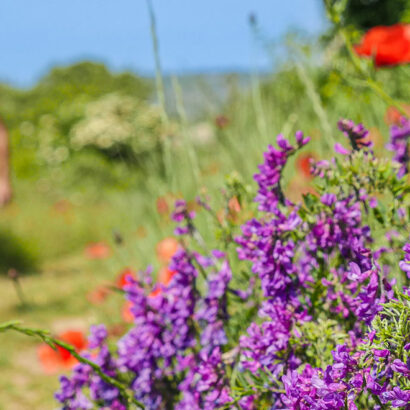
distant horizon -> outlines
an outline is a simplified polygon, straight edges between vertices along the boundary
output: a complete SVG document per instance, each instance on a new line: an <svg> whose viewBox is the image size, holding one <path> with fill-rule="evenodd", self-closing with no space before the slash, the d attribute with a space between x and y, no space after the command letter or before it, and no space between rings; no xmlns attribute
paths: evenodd
<svg viewBox="0 0 410 410"><path fill-rule="evenodd" d="M16 84L7 80L0 78L0 84L9 86L18 89L28 89L36 85L40 80L44 78L55 68L61 68L68 67L83 63L92 63L104 65L112 74L130 73L142 78L155 80L156 73L148 71L145 72L139 71L133 67L129 68L117 69L111 67L105 62L101 60L79 59L60 64L58 63L51 65L47 68L35 78L33 78L33 82L29 84ZM183 68L178 71L167 71L162 70L162 74L164 78L168 78L172 76L182 77L207 76L215 76L232 74L237 75L250 75L254 73L254 69L245 67L208 67L203 69L199 68L185 69ZM271 74L273 72L274 66L257 69L256 73L262 76Z"/></svg>
<svg viewBox="0 0 410 410"><path fill-rule="evenodd" d="M38 0L34 3L27 0L3 0L0 4L0 53L2 60L0 67L0 82L19 88L30 88L53 67L70 65L83 61L92 61L106 65L113 72L129 71L144 77L153 77L155 72L148 15L145 0L119 0L114 4L107 0L73 0L69 3L56 3L49 0ZM260 72L269 72L272 66L269 58L252 36L248 21L250 13L256 15L260 26L268 39L276 41L291 31L299 31L309 36L316 36L326 28L326 22L320 0L291 0L285 3L273 0L259 0L251 4L245 0L208 0L206 4L187 0L174 0L172 6L162 0L153 0L160 46L159 52L164 75L188 75L232 73L248 73L256 69Z"/></svg>

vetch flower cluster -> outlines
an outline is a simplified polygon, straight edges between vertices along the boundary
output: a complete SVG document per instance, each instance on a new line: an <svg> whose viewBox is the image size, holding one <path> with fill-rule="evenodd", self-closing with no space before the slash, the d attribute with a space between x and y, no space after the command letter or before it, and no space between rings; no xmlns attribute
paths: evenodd
<svg viewBox="0 0 410 410"><path fill-rule="evenodd" d="M87 357L99 365L105 373L119 382L146 408L207 409L227 408L240 409L274 408L279 409L375 409L390 408L407 409L410 405L410 291L406 286L410 277L410 246L407 229L409 215L402 211L409 206L409 189L395 173L396 167L386 160L379 161L369 149L365 127L343 119L338 126L349 139L352 150L345 150L342 162L339 158L313 163L312 174L321 178L316 195L306 194L298 205L287 199L282 176L289 157L308 142L301 132L296 133L296 145L292 144L280 134L277 138L278 148L269 146L255 179L258 185L256 197L258 211L239 228L233 220L225 238L235 238L222 244L223 248L208 245L197 228L195 214L189 211L185 201L177 200L173 214L179 243L165 267L173 274L154 292L150 270L128 277L124 287L133 322L127 333L118 340L115 349L108 349L106 330L100 326L92 328ZM85 363L75 366L71 377L61 377L61 388L56 397L66 409L110 408L125 409L128 404L122 390L104 381ZM386 212L383 194L398 193ZM213 209L201 199L201 206L212 215ZM405 253L397 257L400 247ZM237 213L243 210L242 201Z"/></svg>
<svg viewBox="0 0 410 410"><path fill-rule="evenodd" d="M406 119L405 117L401 117L401 125L393 125L391 128L391 136L390 143L386 146L389 150L394 152L394 160L400 164L400 168L398 174L399 177L401 177L409 172L409 168L408 163L410 160L410 155L409 151L410 147L409 141L410 137L410 119Z"/></svg>

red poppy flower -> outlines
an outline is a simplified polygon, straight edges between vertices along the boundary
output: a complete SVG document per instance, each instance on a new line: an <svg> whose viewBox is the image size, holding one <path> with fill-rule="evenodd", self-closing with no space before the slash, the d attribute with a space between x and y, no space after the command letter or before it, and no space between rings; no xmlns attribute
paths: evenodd
<svg viewBox="0 0 410 410"><path fill-rule="evenodd" d="M164 267L159 270L158 275L157 284L152 292L147 296L151 297L155 297L161 294L162 288L168 286L176 272L171 270L167 267ZM134 317L131 311L133 305L131 301L127 301L123 306L121 314L124 321L128 323L133 323Z"/></svg>
<svg viewBox="0 0 410 410"><path fill-rule="evenodd" d="M106 258L110 255L111 251L109 245L104 242L99 242L95 243L92 243L86 246L85 251L86 256L90 259L102 259Z"/></svg>
<svg viewBox="0 0 410 410"><path fill-rule="evenodd" d="M165 215L169 214L169 206L167 201L165 197L158 197L156 201L156 205L157 211L159 215Z"/></svg>
<svg viewBox="0 0 410 410"><path fill-rule="evenodd" d="M162 240L157 244L156 249L157 256L159 260L160 261L164 263L168 263L179 248L179 244L177 240L175 238L171 237L167 237Z"/></svg>
<svg viewBox="0 0 410 410"><path fill-rule="evenodd" d="M223 209L219 209L216 213L217 218L220 224L224 224L225 220L225 216L226 212L225 209L221 208Z"/></svg>
<svg viewBox="0 0 410 410"><path fill-rule="evenodd" d="M296 162L296 166L299 172L301 172L304 177L308 179L312 179L313 177L310 170L311 166L311 160L315 160L316 159L314 155L310 153L302 153L297 157Z"/></svg>
<svg viewBox="0 0 410 410"><path fill-rule="evenodd" d="M110 293L110 289L104 286L99 286L87 293L87 300L93 304L97 305L103 303L106 299Z"/></svg>
<svg viewBox="0 0 410 410"><path fill-rule="evenodd" d="M391 106L387 108L385 116L385 120L386 124L391 125L400 125L401 123L401 119L403 115L396 107ZM408 117L410 117L410 104L402 104L401 106L407 114Z"/></svg>
<svg viewBox="0 0 410 410"><path fill-rule="evenodd" d="M410 63L410 24L398 24L390 26L379 26L371 28L364 36L361 43L355 47L356 53L361 56L374 57L375 61L375 65L379 67Z"/></svg>
<svg viewBox="0 0 410 410"><path fill-rule="evenodd" d="M70 369L77 363L77 359L72 356L69 351L59 346L58 345L56 351L46 344L41 344L38 349L38 358L43 368L46 373L52 373L66 369ZM87 347L87 341L84 335L81 331L69 330L62 333L56 338L73 346L78 353Z"/></svg>
<svg viewBox="0 0 410 410"><path fill-rule="evenodd" d="M117 287L121 289L126 285L130 284L129 277L133 277L131 278L136 279L135 272L130 268L126 268L122 270L117 278L116 283Z"/></svg>
<svg viewBox="0 0 410 410"><path fill-rule="evenodd" d="M169 284L176 272L172 270L167 267L162 267L164 268L161 268L158 274L157 286L156 287L149 295L150 297L154 297L158 295L162 292L162 286L168 286Z"/></svg>
<svg viewBox="0 0 410 410"><path fill-rule="evenodd" d="M233 197L228 200L228 205L229 211L235 214L240 212L241 211L241 207L239 202L236 196Z"/></svg>
<svg viewBox="0 0 410 410"><path fill-rule="evenodd" d="M134 316L131 311L132 306L133 306L131 302L129 301L127 301L123 306L121 314L122 314L122 318L125 322L130 323L132 323L134 319Z"/></svg>

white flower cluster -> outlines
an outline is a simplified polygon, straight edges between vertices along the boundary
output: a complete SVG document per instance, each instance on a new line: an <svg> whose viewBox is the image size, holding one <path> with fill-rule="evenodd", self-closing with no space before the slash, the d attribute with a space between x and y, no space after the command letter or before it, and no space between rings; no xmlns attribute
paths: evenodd
<svg viewBox="0 0 410 410"><path fill-rule="evenodd" d="M96 101L92 102L87 105L84 118L74 125L70 132L70 145L77 150L87 146L94 146L104 150L108 150L117 146L130 146L135 153L149 150L155 147L158 142L162 132L163 132L159 110L155 107L150 106L131 97L117 94L109 94Z"/></svg>

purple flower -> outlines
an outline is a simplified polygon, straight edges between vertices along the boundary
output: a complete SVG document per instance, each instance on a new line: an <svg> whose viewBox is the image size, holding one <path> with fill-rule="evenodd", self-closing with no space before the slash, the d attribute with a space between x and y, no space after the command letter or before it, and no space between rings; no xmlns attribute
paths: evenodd
<svg viewBox="0 0 410 410"><path fill-rule="evenodd" d="M277 208L278 203L287 204L291 204L284 197L280 183L283 169L286 164L289 155L293 153L295 149L280 133L277 137L277 143L280 149L279 150L270 145L268 146L268 150L264 154L265 162L258 167L260 172L253 177L259 185L258 194L255 199L259 204L259 209L263 211L275 213ZM296 136L298 148L308 143L309 139L304 137L299 131Z"/></svg>
<svg viewBox="0 0 410 410"><path fill-rule="evenodd" d="M382 350L376 349L373 353L375 357L379 358L383 358L387 357L390 353L389 350L385 349L380 349Z"/></svg>
<svg viewBox="0 0 410 410"><path fill-rule="evenodd" d="M339 143L336 143L334 146L334 148L335 152L336 152L343 155L349 155L350 153L350 151L343 147L344 146Z"/></svg>
<svg viewBox="0 0 410 410"><path fill-rule="evenodd" d="M400 164L400 168L398 172L398 177L400 178L409 172L408 163L410 159L409 150L410 124L410 119L406 119L405 117L402 117L400 126L392 126L390 131L391 135L390 143L387 145L387 149L394 152L394 156L393 159Z"/></svg>
<svg viewBox="0 0 410 410"><path fill-rule="evenodd" d="M403 375L407 377L410 377L410 356L407 360L407 364L398 359L395 359L392 364L391 366L392 370Z"/></svg>
<svg viewBox="0 0 410 410"><path fill-rule="evenodd" d="M407 406L410 404L410 390L403 391L398 387L394 387L391 391L387 391L382 393L381 396L382 403L385 404L391 402L392 407L395 408Z"/></svg>
<svg viewBox="0 0 410 410"><path fill-rule="evenodd" d="M95 326L91 326L90 331L89 344L89 348L94 348L101 347L105 341L107 337L107 330L105 326L103 325L93 325Z"/></svg>
<svg viewBox="0 0 410 410"><path fill-rule="evenodd" d="M404 253L405 251L405 255L404 260L400 261L399 264L400 269L406 273L409 279L410 279L410 243L407 243L403 248Z"/></svg>
<svg viewBox="0 0 410 410"><path fill-rule="evenodd" d="M367 147L371 146L373 144L369 141L367 142L363 140L368 136L369 131L361 124L356 125L353 121L345 119L341 119L338 123L338 127L344 134L349 140L353 150L359 150L360 148Z"/></svg>
<svg viewBox="0 0 410 410"><path fill-rule="evenodd" d="M329 207L333 205L336 201L337 200L336 195L327 193L329 194L324 194L321 198L321 202Z"/></svg>

